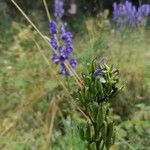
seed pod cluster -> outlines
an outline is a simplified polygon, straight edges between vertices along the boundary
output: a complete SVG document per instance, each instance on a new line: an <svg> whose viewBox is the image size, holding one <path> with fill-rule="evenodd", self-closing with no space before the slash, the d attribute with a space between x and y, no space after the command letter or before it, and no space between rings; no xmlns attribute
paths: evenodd
<svg viewBox="0 0 150 150"><path fill-rule="evenodd" d="M97 67L97 65L95 61L93 61L91 65L88 66L88 74L82 75L84 83L83 88L78 90L77 97L77 103L78 105L89 118L91 122L87 122L83 125L79 127L79 131L81 139L85 142L85 149L90 150L102 150L106 149L109 150L112 144L114 144L115 140L114 124L111 118L109 111L109 102L111 98L118 94L119 90L117 87L118 79L118 70L113 67L113 66L109 67L108 65L104 64Z"/></svg>

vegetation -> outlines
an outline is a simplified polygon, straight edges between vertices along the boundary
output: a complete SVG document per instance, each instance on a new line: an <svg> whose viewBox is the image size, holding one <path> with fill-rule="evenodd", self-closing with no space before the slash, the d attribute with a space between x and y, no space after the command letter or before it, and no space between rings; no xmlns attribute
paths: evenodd
<svg viewBox="0 0 150 150"><path fill-rule="evenodd" d="M77 125L86 123L80 111L76 107L77 85L72 77L66 78L58 74L59 68L51 62L52 49L25 20L19 13L15 7L7 1L8 3L1 1L0 6L1 13L0 32L1 33L0 40L0 99L0 149L5 150L28 150L33 149L46 150L50 149L57 150L80 150L84 149L84 141L80 139L80 136L78 132L79 128ZM119 70L119 87L124 87L116 97L111 98L109 106L111 116L114 121L116 133L116 140L111 149L117 150L121 149L142 150L148 150L150 145L150 130L149 126L150 122L150 78L149 76L150 64L149 60L150 56L150 33L149 26L143 27L128 28L117 29L111 20L107 18L106 12L99 16L95 17L87 15L81 13L80 17L72 18L63 18L72 23L68 28L73 31L74 35L73 43L74 49L74 55L77 60L77 66L76 71L79 76L87 72L88 64L95 58L98 60L105 60L109 65L114 64ZM48 30L48 23L42 3L37 3L34 8L30 7L30 14L29 16L40 30L49 37ZM67 88L68 87L69 93L62 87L61 80ZM28 8L25 3L20 3L22 8ZM10 10L15 10L12 14Z"/></svg>

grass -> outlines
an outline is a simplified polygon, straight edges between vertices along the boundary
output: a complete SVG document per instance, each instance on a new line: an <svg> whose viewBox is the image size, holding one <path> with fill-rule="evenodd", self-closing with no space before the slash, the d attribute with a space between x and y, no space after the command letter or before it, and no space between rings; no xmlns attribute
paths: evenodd
<svg viewBox="0 0 150 150"><path fill-rule="evenodd" d="M80 140L76 130L76 124L83 121L79 114L71 104L71 101L67 94L56 79L54 75L50 70L39 52L33 40L33 38L37 40L47 58L51 60L49 48L29 26L25 25L20 22L16 22L7 16L8 21L3 22L6 23L10 23L11 27L0 25L0 29L3 34L0 38L1 43L0 44L0 96L0 149L6 150L51 149L57 150L62 149L66 150L75 149L83 150L83 144ZM101 25L103 22L89 17L84 25L85 31L82 35L78 34L75 36L74 41L75 55L78 61L78 66L77 71L78 75L85 71L87 63L95 57L99 59L104 58L111 64L118 67L120 71L120 84L125 86L120 95L114 100L112 100L112 108L115 114L113 119L116 119L117 139L116 143L112 149L149 149L149 141L147 140L149 136L149 102L149 84L150 80L149 75L150 62L149 64L150 39L148 38L150 34L149 30L141 28L135 29L125 29L122 31L116 31L112 25L108 23ZM72 79L69 79L70 90L74 91L76 88ZM51 64L52 68L57 71L56 65ZM62 81L67 82L65 78L58 76ZM52 104L53 100L56 104L56 109ZM53 116L55 118L53 125L51 124ZM44 31L42 27L43 32L47 32L47 28ZM57 113L54 114L54 109ZM143 105L136 105L142 103ZM52 134L50 131L52 127ZM45 27L46 23L42 26Z"/></svg>

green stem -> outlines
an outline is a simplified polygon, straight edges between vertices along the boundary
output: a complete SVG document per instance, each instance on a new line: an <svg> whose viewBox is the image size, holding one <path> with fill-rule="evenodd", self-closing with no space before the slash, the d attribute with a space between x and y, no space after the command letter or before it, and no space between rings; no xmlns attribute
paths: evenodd
<svg viewBox="0 0 150 150"><path fill-rule="evenodd" d="M66 81L68 89L70 89L69 78L70 77L66 76Z"/></svg>

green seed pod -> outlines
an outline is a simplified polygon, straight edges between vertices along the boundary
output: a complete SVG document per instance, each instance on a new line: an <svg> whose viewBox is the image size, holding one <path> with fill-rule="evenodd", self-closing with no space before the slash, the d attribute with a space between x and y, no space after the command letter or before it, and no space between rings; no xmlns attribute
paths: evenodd
<svg viewBox="0 0 150 150"><path fill-rule="evenodd" d="M102 110L104 120L106 117L107 108L105 104L106 103L102 103Z"/></svg>
<svg viewBox="0 0 150 150"><path fill-rule="evenodd" d="M113 132L113 133L111 145L113 145L115 142L116 135L114 131Z"/></svg>
<svg viewBox="0 0 150 150"><path fill-rule="evenodd" d="M104 104L104 103L100 104L99 107L97 117L97 123L100 127L101 126L106 117L106 108Z"/></svg>
<svg viewBox="0 0 150 150"><path fill-rule="evenodd" d="M110 67L106 64L104 64L106 69L109 71L110 71Z"/></svg>
<svg viewBox="0 0 150 150"><path fill-rule="evenodd" d="M94 121L96 121L97 117L98 111L99 106L98 103L94 102L93 103L91 107L92 107L92 116Z"/></svg>
<svg viewBox="0 0 150 150"><path fill-rule="evenodd" d="M100 105L98 109L97 119L97 123L99 126L99 128L102 124L104 120L103 110L102 109L102 105Z"/></svg>
<svg viewBox="0 0 150 150"><path fill-rule="evenodd" d="M107 135L107 140L106 145L107 149L109 149L112 143L112 138L114 129L113 128L113 122L112 122L108 124Z"/></svg>
<svg viewBox="0 0 150 150"><path fill-rule="evenodd" d="M95 100L98 102L102 99L103 95L102 87L100 81L99 80L101 79L97 78L96 77L95 88L95 92L94 97L95 95Z"/></svg>
<svg viewBox="0 0 150 150"><path fill-rule="evenodd" d="M101 133L104 143L106 143L107 139L107 122L105 121L104 120L103 125L101 129Z"/></svg>
<svg viewBox="0 0 150 150"><path fill-rule="evenodd" d="M92 150L96 150L96 146L95 148L96 144L94 141L92 144L91 142L89 149Z"/></svg>
<svg viewBox="0 0 150 150"><path fill-rule="evenodd" d="M90 72L93 74L95 70L96 66L95 60L93 60L92 63ZM92 74L92 76L93 76L93 75Z"/></svg>
<svg viewBox="0 0 150 150"><path fill-rule="evenodd" d="M89 150L89 142L87 141L85 141L85 150Z"/></svg>

